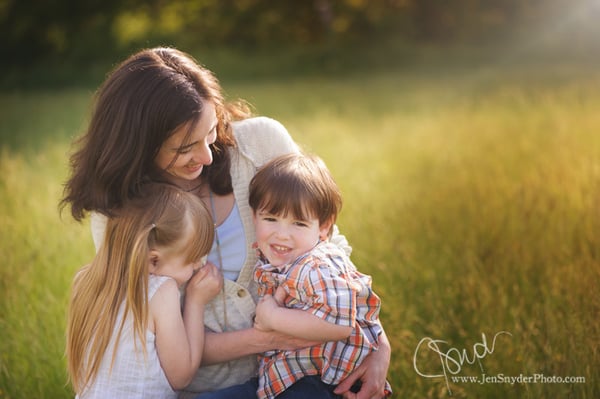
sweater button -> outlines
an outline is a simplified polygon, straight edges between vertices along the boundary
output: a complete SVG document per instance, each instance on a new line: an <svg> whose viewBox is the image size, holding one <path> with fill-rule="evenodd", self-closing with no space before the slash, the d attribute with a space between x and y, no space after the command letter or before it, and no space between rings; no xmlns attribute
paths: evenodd
<svg viewBox="0 0 600 399"><path fill-rule="evenodd" d="M237 292L238 297L241 298L245 297L247 295L247 291L244 289L239 289Z"/></svg>

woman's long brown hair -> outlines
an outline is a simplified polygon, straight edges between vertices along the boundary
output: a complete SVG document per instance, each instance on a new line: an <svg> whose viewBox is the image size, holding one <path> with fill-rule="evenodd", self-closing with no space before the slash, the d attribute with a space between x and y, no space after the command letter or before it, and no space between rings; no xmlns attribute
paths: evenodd
<svg viewBox="0 0 600 399"><path fill-rule="evenodd" d="M216 142L211 146L213 153L213 164L204 167L203 175L209 183L212 191L222 195L233 191L229 171L229 155L227 148L235 145L230 122L251 116L250 107L242 102L226 102L219 81L209 70L200 65L189 55L176 49L160 47L141 51L131 56L114 69L97 92L90 122L85 134L75 141L76 150L70 158L71 175L65 184L60 209L70 204L72 216L77 220L83 220L87 211L95 211L110 217L129 199L139 195L141 185L148 180L156 180L154 160L162 144L180 127L188 125L190 134L201 115L205 101L214 103L218 121Z"/></svg>

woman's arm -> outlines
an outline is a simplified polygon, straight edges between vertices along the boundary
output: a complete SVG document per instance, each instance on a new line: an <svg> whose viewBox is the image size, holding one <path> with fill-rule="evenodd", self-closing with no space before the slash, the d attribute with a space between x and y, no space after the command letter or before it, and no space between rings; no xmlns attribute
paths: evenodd
<svg viewBox="0 0 600 399"><path fill-rule="evenodd" d="M205 335L205 344L201 362L203 366L216 364L233 360L246 356L259 354L271 350L279 349L282 350L293 350L316 345L319 341L306 340L293 337L274 331L267 332L259 330L255 328L247 328L249 329L218 333L213 333L207 332Z"/></svg>

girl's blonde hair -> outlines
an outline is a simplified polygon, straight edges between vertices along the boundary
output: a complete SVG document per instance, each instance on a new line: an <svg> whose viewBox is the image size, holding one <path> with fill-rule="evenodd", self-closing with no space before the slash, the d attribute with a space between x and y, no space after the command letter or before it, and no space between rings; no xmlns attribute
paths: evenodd
<svg viewBox="0 0 600 399"><path fill-rule="evenodd" d="M130 201L121 208L115 217L108 220L103 244L91 264L84 266L76 276L73 283L68 315L66 353L70 378L76 392L80 392L95 379L104 356L113 335L113 331L117 331L110 365L114 363L119 340L125 321L129 316L133 321L134 342L139 341L145 355L146 351L145 333L148 323L148 295L149 251L155 248L175 247L176 250L185 251L189 263L198 261L209 252L213 242L214 226L211 216L201 200L193 194L185 192L172 185L157 183L147 183L142 189L142 195ZM120 324L114 330L121 304L125 307ZM182 236L189 231L193 231L189 237Z"/></svg>

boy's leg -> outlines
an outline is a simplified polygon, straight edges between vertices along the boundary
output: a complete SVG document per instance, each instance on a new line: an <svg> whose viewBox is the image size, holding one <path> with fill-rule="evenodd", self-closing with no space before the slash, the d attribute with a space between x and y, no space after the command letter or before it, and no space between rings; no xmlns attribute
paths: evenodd
<svg viewBox="0 0 600 399"><path fill-rule="evenodd" d="M245 383L226 388L215 391L203 393L197 396L195 399L257 399L256 393L258 386L257 379L253 378Z"/></svg>
<svg viewBox="0 0 600 399"><path fill-rule="evenodd" d="M322 382L319 376L308 376L299 380L279 395L278 394L277 399L304 399L308 398L313 399L336 399L341 397L333 393L335 386L329 385Z"/></svg>

